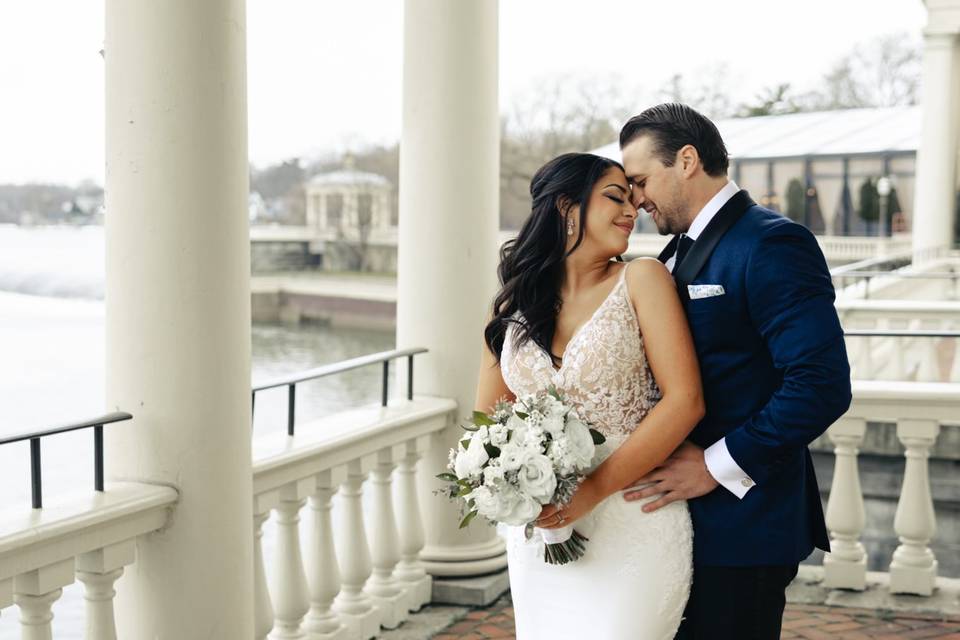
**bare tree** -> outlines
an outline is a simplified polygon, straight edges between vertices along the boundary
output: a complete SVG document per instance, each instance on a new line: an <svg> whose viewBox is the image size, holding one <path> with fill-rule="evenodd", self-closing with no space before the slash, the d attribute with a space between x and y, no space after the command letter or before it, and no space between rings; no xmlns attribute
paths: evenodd
<svg viewBox="0 0 960 640"><path fill-rule="evenodd" d="M563 153L588 150L616 141L620 126L643 102L636 98L638 92L617 75L603 76L550 76L544 78L518 97L501 119L501 227L517 228L530 211L529 185L535 171L547 161Z"/></svg>

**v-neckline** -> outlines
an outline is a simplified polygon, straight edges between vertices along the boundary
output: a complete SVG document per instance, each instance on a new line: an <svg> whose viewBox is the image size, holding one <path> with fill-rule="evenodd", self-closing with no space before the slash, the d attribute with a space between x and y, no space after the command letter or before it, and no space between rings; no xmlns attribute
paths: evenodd
<svg viewBox="0 0 960 640"><path fill-rule="evenodd" d="M587 320L574 330L567 342L562 356L560 356L561 364L559 368L553 364L553 360L550 354L543 354L549 359L553 375L561 373L567 361L565 356L569 351L571 346L585 327L592 323L595 318L611 298L617 289L621 284L626 267L624 264L617 276L617 280L611 289Z"/></svg>

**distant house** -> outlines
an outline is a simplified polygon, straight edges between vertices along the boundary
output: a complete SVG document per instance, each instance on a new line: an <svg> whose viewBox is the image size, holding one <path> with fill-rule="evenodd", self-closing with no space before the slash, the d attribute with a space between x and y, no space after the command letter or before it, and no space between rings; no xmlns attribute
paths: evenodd
<svg viewBox="0 0 960 640"><path fill-rule="evenodd" d="M815 232L827 235L873 235L859 212L870 209L861 200L861 193L870 193L863 185L868 179L874 186L879 178L886 176L894 191L898 211L884 211L881 215L888 216L886 231L909 230L911 226L917 152L921 130L921 106L855 109L744 118L723 119L715 121L730 154L730 177L758 202L773 209L787 213L787 194L792 182L799 183L801 204L789 212ZM618 143L612 143L594 152L620 161ZM641 222L648 227L653 226L645 217Z"/></svg>

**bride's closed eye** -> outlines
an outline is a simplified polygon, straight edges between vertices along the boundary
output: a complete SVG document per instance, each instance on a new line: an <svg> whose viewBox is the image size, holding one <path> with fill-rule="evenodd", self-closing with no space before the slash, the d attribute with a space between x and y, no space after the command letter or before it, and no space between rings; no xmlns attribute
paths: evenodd
<svg viewBox="0 0 960 640"><path fill-rule="evenodd" d="M620 204L624 204L624 200L618 197L612 195L606 194L606 197Z"/></svg>

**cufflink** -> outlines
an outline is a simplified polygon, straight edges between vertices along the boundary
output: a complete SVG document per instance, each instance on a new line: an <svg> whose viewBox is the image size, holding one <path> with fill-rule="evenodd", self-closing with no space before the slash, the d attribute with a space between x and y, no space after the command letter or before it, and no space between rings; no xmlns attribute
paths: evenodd
<svg viewBox="0 0 960 640"><path fill-rule="evenodd" d="M748 488L754 486L754 481L748 477L747 478L743 478L741 481L741 485L744 487Z"/></svg>

